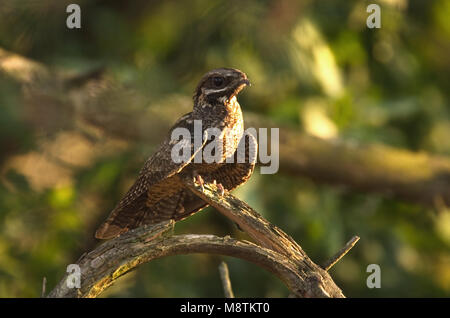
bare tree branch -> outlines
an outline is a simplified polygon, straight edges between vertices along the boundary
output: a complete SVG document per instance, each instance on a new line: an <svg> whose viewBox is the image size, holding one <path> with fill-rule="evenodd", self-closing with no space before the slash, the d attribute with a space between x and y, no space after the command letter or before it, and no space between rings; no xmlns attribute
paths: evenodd
<svg viewBox="0 0 450 318"><path fill-rule="evenodd" d="M229 274L229 270L227 265L223 260L219 266L219 271L224 293L225 298L234 298L234 294L232 288L230 279Z"/></svg>
<svg viewBox="0 0 450 318"><path fill-rule="evenodd" d="M184 181L191 191L208 203L214 207L220 212L235 223L259 244L264 247L271 249L288 257L303 258L305 254L299 245L289 236L280 229L270 223L248 205L227 192L222 195L215 184L205 184L203 186L198 186L191 180L187 178Z"/></svg>
<svg viewBox="0 0 450 318"><path fill-rule="evenodd" d="M44 275L42 283L41 298L44 298L45 297L46 289L47 280L45 276Z"/></svg>
<svg viewBox="0 0 450 318"><path fill-rule="evenodd" d="M81 289L67 287L67 273L57 286L51 291L47 297L96 297L113 283L116 279L134 269L140 265L162 257L182 254L201 253L219 254L244 259L264 268L279 277L296 296L303 296L298 292L307 288L308 281L305 281L305 277L292 260L269 249L263 248L246 241L239 241L229 237L219 237L212 235L195 235L191 234L162 237L162 233L172 230L173 222L166 222L153 226L145 226L132 231L104 243L94 250L88 253L78 261L81 271ZM328 296L322 293L322 297Z"/></svg>
<svg viewBox="0 0 450 318"><path fill-rule="evenodd" d="M321 267L327 271L328 271L341 259L352 249L359 240L361 238L358 236L353 236L346 244L346 245L342 248L332 257Z"/></svg>
<svg viewBox="0 0 450 318"><path fill-rule="evenodd" d="M226 192L223 196L214 184L204 184L204 192L190 180L185 180L188 187L229 218L234 221L262 246L246 241L239 241L226 236L222 238L212 235L169 235L174 225L174 221L167 221L151 226L145 226L126 233L101 245L92 251L82 256L77 263L81 270L81 289L69 288L67 284L68 273L47 297L95 297L108 287L118 278L142 264L158 258L174 255L196 253L210 253L236 257L252 262L273 273L283 281L292 293L298 297L344 297L343 293L335 284L327 272L311 261L298 244L280 229L272 225L255 211L243 202Z"/></svg>
<svg viewBox="0 0 450 318"><path fill-rule="evenodd" d="M305 281L307 281L307 288L298 290L293 292L304 297L343 297L342 291L335 284L327 272L313 262L296 242L292 238L279 228L271 224L258 213L245 203L227 192L222 195L216 184L204 184L202 189L201 185L197 185L190 179L186 177L183 181L190 190L235 223L261 246L272 250L285 256L297 264L297 268L305 275Z"/></svg>
<svg viewBox="0 0 450 318"><path fill-rule="evenodd" d="M417 203L434 208L437 200L442 200L446 205L450 205L450 161L448 157L432 155L422 152L418 153L377 144L360 145L340 140L325 140L307 135L291 129L280 128L280 145L279 149L280 167L280 172L292 176L307 177L318 183L342 185L357 191L378 193L390 198L394 198ZM246 116L246 123L251 125L250 116ZM264 124L264 119L258 120L259 125Z"/></svg>

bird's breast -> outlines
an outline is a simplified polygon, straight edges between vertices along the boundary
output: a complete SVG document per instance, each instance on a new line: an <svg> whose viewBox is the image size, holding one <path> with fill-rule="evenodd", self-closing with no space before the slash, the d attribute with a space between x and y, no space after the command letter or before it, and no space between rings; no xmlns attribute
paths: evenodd
<svg viewBox="0 0 450 318"><path fill-rule="evenodd" d="M242 112L240 106L235 97L234 97L229 100L218 105L208 105L208 107L200 108L201 113L193 115L202 121L203 131L213 128L220 131L220 137L215 134L214 139L211 135L207 136L212 139L207 142L203 149L205 151L211 149L211 142L214 147L221 147L220 156L214 163L217 164L221 164L226 161L226 158L233 156L243 135L244 129L244 125Z"/></svg>
<svg viewBox="0 0 450 318"><path fill-rule="evenodd" d="M228 157L233 156L238 146L239 142L243 135L244 129L244 125L242 112L240 106L235 97L233 97L227 105L227 115L225 116L223 128L223 161Z"/></svg>

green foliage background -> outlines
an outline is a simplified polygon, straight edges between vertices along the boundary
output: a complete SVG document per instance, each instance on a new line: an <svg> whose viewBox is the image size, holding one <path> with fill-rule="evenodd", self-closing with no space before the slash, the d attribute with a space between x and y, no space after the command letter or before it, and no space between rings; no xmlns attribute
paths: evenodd
<svg viewBox="0 0 450 318"><path fill-rule="evenodd" d="M239 100L244 110L261 114L302 131L328 138L338 137L358 144L381 143L400 148L446 156L450 155L449 77L450 69L450 1L397 0L373 1L380 4L382 12L382 29L369 29L365 26L367 1L236 1L164 1L78 0L82 10L82 29L70 30L65 27L67 1L3 0L0 6L0 47L46 64L55 69L76 73L104 65L109 77L146 97L144 110L190 96L200 76L207 70L222 66L239 68L247 73L253 85L242 93ZM39 182L55 172L24 156L43 153L42 140L63 140L56 144L64 151L74 146L61 137L74 125L75 117L62 122L56 118L54 127L30 125L27 116L37 116L24 107L19 86L0 74L0 297L36 297L40 295L42 276L48 277L48 288L52 288L64 274L67 264L73 263L85 250L93 246L92 237L95 228L120 198L156 144L128 141L121 148L69 169L73 172L65 182ZM376 194L355 192L343 187L323 185L281 174L265 175L255 173L250 182L235 194L295 238L316 263L322 263L355 234L362 238L353 251L331 270L332 277L348 297L450 297L450 210L441 205L429 208ZM103 295L111 297L223 297L217 267L222 257L203 255L188 255L157 260L124 277ZM285 297L289 292L276 278L256 266L237 259L226 258L235 295L245 297ZM177 224L176 233L209 233L244 237L230 222L210 208ZM380 264L382 273L382 289L368 289L366 267L372 263ZM133 109L135 99L123 100ZM42 116L52 116L51 109ZM36 178L30 180L30 169Z"/></svg>

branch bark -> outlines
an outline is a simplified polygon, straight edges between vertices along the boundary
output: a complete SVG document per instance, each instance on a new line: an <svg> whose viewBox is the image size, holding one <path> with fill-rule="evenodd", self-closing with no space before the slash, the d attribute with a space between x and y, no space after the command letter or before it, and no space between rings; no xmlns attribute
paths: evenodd
<svg viewBox="0 0 450 318"><path fill-rule="evenodd" d="M234 222L254 240L261 246L274 251L296 263L299 271L303 273L304 279L307 283L294 290L294 293L303 297L343 297L342 291L336 286L331 277L327 272L311 260L296 241L279 228L271 224L258 213L248 205L227 192L222 195L216 184L206 184L202 187L195 184L191 179L185 178L184 182L191 191L215 208L225 216Z"/></svg>
<svg viewBox="0 0 450 318"><path fill-rule="evenodd" d="M186 180L188 186L192 190L245 230L260 246L247 241L239 241L229 237L219 237L212 235L168 235L174 227L174 221L167 221L155 225L142 227L127 233L104 243L92 251L82 256L77 263L80 267L81 285L80 289L68 288L67 279L71 277L68 273L47 297L96 297L118 278L142 264L158 258L174 255L196 253L209 253L237 257L254 263L271 272L281 279L293 294L299 297L344 297L342 291L337 287L328 273L319 266L312 262L297 243L280 229L272 225L247 205L228 193L222 196L216 186L212 184L204 185L204 191L190 180Z"/></svg>
<svg viewBox="0 0 450 318"><path fill-rule="evenodd" d="M450 158L408 151L380 145L357 145L337 140L324 140L310 136L286 127L281 127L279 148L280 172L295 176L306 176L319 183L340 184L359 191L382 193L387 196L434 207L437 200L450 206ZM93 76L71 76L58 72L50 71L48 67L17 55L0 49L0 70L27 88L27 92L33 108L56 104L51 111L64 113L60 116L55 115L38 119L53 121L47 125L40 123L35 127L45 127L54 125L55 118L81 118L86 124L99 128L109 135L133 141L140 140L149 143L158 143L173 122L174 117L190 110L191 102L189 98L161 107L148 108L144 98L131 94L126 90L121 90L101 79L96 81L94 85L84 85L80 78L87 81ZM281 126L266 118L245 111L246 127L268 128ZM39 103L33 101L44 98L45 102ZM75 78L78 85L72 86ZM68 108L70 114L64 115Z"/></svg>
<svg viewBox="0 0 450 318"><path fill-rule="evenodd" d="M197 253L206 253L230 256L249 261L271 272L281 279L292 292L299 296L306 296L299 291L306 289L310 281L306 281L292 260L269 249L263 248L246 241L239 241L229 237L219 237L212 235L197 235L189 234L155 238L154 233L162 234L161 230L168 231L172 230L173 222L159 224L154 228L148 226L137 229L104 243L93 251L86 254L77 262L81 270L81 289L69 288L67 284L68 273L63 278L47 297L51 298L70 297L96 297L113 283L118 278L143 264L159 258L175 255ZM306 293L311 297L315 295ZM328 296L322 293L322 297Z"/></svg>

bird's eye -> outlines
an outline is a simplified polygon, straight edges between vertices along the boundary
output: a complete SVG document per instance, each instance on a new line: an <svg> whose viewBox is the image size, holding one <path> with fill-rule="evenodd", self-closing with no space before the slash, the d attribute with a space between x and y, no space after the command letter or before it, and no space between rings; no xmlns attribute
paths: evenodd
<svg viewBox="0 0 450 318"><path fill-rule="evenodd" d="M212 80L214 86L217 87L221 87L224 83L224 78L222 77L213 77Z"/></svg>

